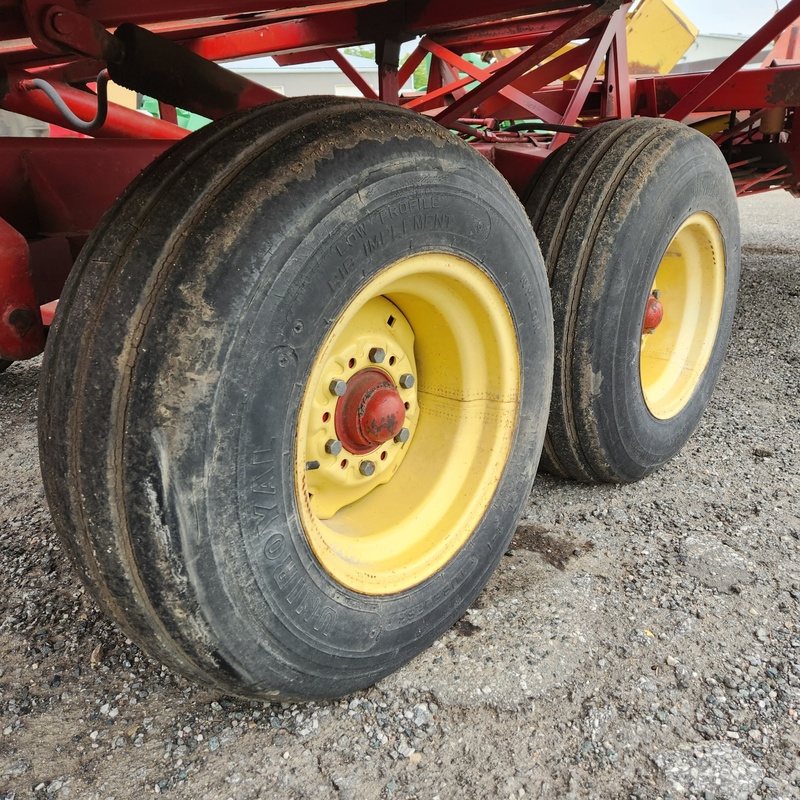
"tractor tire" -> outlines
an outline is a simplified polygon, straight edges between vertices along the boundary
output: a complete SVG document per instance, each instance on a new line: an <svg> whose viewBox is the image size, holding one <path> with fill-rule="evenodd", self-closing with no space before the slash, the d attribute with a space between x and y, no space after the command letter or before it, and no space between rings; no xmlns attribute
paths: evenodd
<svg viewBox="0 0 800 800"><path fill-rule="evenodd" d="M530 187L524 202L545 257L552 294L555 335L554 387L542 466L555 474L587 482L631 482L648 475L677 454L696 429L718 378L733 321L739 276L740 238L735 192L727 165L717 147L701 134L677 123L657 119L633 119L606 123L576 137L545 162Z"/></svg>
<svg viewBox="0 0 800 800"><path fill-rule="evenodd" d="M245 111L200 130L155 161L114 206L83 251L59 307L45 354L40 442L46 491L57 527L81 575L101 606L142 649L194 680L252 698L307 700L340 696L364 687L406 663L458 619L485 584L510 542L535 474L547 419L552 363L552 322L544 264L523 208L489 163L432 122L385 104L332 98L301 98Z"/></svg>

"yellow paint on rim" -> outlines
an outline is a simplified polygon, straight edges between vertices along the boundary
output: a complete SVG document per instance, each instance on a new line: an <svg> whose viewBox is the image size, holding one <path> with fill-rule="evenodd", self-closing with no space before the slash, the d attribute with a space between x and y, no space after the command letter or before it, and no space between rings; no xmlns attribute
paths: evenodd
<svg viewBox="0 0 800 800"><path fill-rule="evenodd" d="M373 278L347 306L326 337L312 367L296 425L295 486L302 525L311 548L323 568L341 585L365 595L387 595L405 591L433 576L465 545L491 503L507 462L516 431L521 391L519 357L514 323L499 289L479 267L463 259L445 253L428 253L402 259ZM373 346L385 349L386 359L379 365L397 382L401 373L411 373L416 378L412 390L398 389L409 407L405 423L412 435L404 444L392 441L363 456L325 453L337 400L330 390L332 380L346 380ZM365 459L376 465L374 475L362 476L357 466Z"/></svg>
<svg viewBox="0 0 800 800"><path fill-rule="evenodd" d="M664 319L653 333L643 335L640 352L640 379L645 402L651 414L661 420L671 419L683 410L695 392L710 358L717 335L723 305L725 281L725 252L719 225L711 215L705 212L696 212L684 221L673 238L658 267L652 289L659 291L664 311Z"/></svg>

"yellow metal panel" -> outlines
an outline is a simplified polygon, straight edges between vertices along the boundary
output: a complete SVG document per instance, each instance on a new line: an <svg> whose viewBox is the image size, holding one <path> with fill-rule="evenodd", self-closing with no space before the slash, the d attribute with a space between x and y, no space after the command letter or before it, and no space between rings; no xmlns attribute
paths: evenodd
<svg viewBox="0 0 800 800"><path fill-rule="evenodd" d="M671 0L642 0L628 16L627 26L628 56L629 67L631 74L666 74L670 72L694 41L700 31Z"/></svg>
<svg viewBox="0 0 800 800"><path fill-rule="evenodd" d="M118 85L111 81L107 84L108 95L108 99L112 102L130 109L136 109L136 101L137 97L136 92Z"/></svg>

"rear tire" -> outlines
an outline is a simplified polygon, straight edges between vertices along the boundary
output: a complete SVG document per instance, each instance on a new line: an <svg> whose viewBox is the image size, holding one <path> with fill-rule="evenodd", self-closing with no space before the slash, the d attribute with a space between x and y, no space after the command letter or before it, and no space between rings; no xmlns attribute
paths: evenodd
<svg viewBox="0 0 800 800"><path fill-rule="evenodd" d="M104 608L141 647L182 673L231 693L269 699L336 697L366 686L410 660L456 620L480 591L507 547L533 481L546 423L552 353L551 322L545 269L524 211L490 164L428 120L382 104L325 98L304 98L273 104L204 128L156 162L106 217L101 232L85 248L60 308L45 357L40 438L45 486L57 526L84 579ZM407 434L375 415L375 429L387 424L395 438L355 442L364 431L338 419L340 399L358 377L388 392Z"/></svg>
<svg viewBox="0 0 800 800"><path fill-rule="evenodd" d="M659 468L682 448L698 424L719 375L732 324L739 276L739 231L735 192L727 166L717 147L704 136L678 123L657 119L634 119L603 124L577 137L546 161L530 188L525 205L543 251L551 285L556 340L553 395L542 466L557 474L588 482L625 482L637 480ZM665 320L653 333L643 335L644 312L654 291L661 294Z"/></svg>

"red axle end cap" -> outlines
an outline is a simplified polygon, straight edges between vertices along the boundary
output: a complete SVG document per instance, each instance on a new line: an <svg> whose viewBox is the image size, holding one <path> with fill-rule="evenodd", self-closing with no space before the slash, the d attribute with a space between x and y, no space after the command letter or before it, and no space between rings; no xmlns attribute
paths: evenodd
<svg viewBox="0 0 800 800"><path fill-rule="evenodd" d="M405 406L395 385L389 376L381 370L371 368L362 370L351 377L344 395L338 400L335 415L336 432L345 449L354 454L365 454L396 437L402 428L405 420Z"/></svg>

